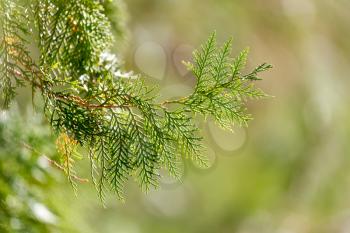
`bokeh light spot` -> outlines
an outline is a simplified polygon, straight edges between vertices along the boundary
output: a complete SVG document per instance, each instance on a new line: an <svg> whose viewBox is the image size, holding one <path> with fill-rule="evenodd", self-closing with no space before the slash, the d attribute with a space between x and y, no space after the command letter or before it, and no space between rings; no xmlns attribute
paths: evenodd
<svg viewBox="0 0 350 233"><path fill-rule="evenodd" d="M136 49L135 56L135 62L138 67L141 71L142 72L151 77L156 79L161 80L164 78L166 67L166 63L167 57L163 47L158 44L154 42L146 42L142 44Z"/></svg>

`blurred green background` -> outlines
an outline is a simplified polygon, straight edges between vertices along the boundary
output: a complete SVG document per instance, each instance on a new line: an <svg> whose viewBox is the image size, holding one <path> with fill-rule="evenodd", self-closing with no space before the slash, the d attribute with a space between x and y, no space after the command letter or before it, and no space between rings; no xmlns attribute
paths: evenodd
<svg viewBox="0 0 350 233"><path fill-rule="evenodd" d="M183 166L183 182L179 183L164 175L160 189L145 195L131 181L127 188L125 204L111 197L103 209L92 184L80 184L77 198L65 178L56 174L59 184L50 185L45 199L60 218L56 221L47 222L54 232L76 232L70 229L76 229L84 233L171 233L175 232L202 233L216 232L225 233L324 233L328 232L345 233L350 232L350 90L350 41L350 0L251 0L247 1L221 0L128 0L124 4L129 13L127 47L123 46L126 67L149 76L150 83L159 85L163 97L181 96L190 92L194 80L182 66L181 61L190 59L192 50L205 40L212 31L216 30L220 43L233 35L235 54L247 46L251 48L249 69L263 62L274 64L274 70L264 74L264 80L257 85L275 98L250 103L249 107L255 118L247 129L237 129L235 134L224 132L214 126L210 121L202 125L211 165L209 169L203 170L187 162ZM20 108L24 109L25 95L18 98ZM65 230L54 228L54 224L66 226ZM46 222L45 218L36 215L32 218ZM88 171L81 176L89 177Z"/></svg>

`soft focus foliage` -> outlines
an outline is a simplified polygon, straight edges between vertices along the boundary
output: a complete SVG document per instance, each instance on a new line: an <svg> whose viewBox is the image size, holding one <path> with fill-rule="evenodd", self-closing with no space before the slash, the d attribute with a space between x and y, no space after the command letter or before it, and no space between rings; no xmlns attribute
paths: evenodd
<svg viewBox="0 0 350 233"><path fill-rule="evenodd" d="M0 114L0 218L0 231L5 233L9 232L53 232L63 228L63 220L57 212L53 210L53 204L49 194L53 185L57 185L60 178L51 166L49 161L46 156L56 157L54 152L55 148L53 142L54 139L40 117L29 111L26 117L21 117L18 108L12 107L10 111L1 111Z"/></svg>

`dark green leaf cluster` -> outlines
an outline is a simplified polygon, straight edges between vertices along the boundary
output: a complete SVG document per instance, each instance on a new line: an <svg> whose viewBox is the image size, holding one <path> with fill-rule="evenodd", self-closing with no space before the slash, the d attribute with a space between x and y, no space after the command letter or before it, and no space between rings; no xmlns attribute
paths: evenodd
<svg viewBox="0 0 350 233"><path fill-rule="evenodd" d="M98 1L88 0L43 0L37 2L36 9L41 55L40 64L47 66L54 66L67 69L71 75L81 75L87 72L92 72L93 65L98 62L99 56L103 51L111 45L112 39L112 35L110 29L110 24L106 16L103 12L104 9Z"/></svg>
<svg viewBox="0 0 350 233"><path fill-rule="evenodd" d="M36 9L33 18L36 22L38 34L38 49L41 53L37 71L33 73L33 78L14 77L14 79L23 79L35 89L39 90L44 101L44 111L54 131L59 135L58 140L65 140L66 144L58 142L62 151L69 151L69 155L64 153L64 170L71 181L74 174L71 148L77 143L88 150L93 180L103 200L106 190L112 190L122 199L125 182L131 177L135 177L141 188L146 191L158 185L160 168L165 168L176 178L180 177L178 166L182 158L188 158L202 166L206 166L206 159L203 155L202 137L194 119L196 114L214 118L217 123L224 128L230 129L235 122L244 126L251 117L246 111L246 101L250 98L259 98L266 95L254 86L253 81L258 80L258 73L271 67L265 63L246 75L241 73L247 59L247 51L242 52L236 59L230 60L231 41L226 42L221 48L217 48L214 33L199 50L194 52L194 63L186 63L189 69L198 80L192 95L179 99L157 102L155 90L147 87L139 76L123 72L119 61L116 56L109 52L112 29L101 2L90 0L36 0ZM1 56L8 56L8 50L3 50ZM67 144L66 150L61 146ZM2 11L8 10L6 5Z"/></svg>

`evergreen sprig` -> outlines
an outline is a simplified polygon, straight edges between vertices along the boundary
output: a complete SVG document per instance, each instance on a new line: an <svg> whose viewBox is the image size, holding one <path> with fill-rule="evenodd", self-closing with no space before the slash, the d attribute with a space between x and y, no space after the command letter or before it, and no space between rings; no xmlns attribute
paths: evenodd
<svg viewBox="0 0 350 233"><path fill-rule="evenodd" d="M106 190L114 191L119 198L123 198L124 185L130 177L135 177L141 188L145 191L158 186L159 168L167 168L170 174L176 178L180 178L179 165L182 157L190 159L202 166L206 166L206 159L203 155L202 137L194 119L195 114L201 114L206 118L211 117L223 128L232 129L233 124L246 125L251 116L246 112L246 103L248 99L257 99L266 95L254 86L254 81L259 79L259 73L272 67L265 63L247 74L243 74L248 52L244 50L237 58L231 60L231 39L218 49L216 43L216 33L212 34L209 39L200 49L195 51L193 62L185 63L197 80L193 93L185 98L156 102L156 90L145 85L143 78L123 71L120 63L116 56L109 52L112 40L112 28L103 6L105 1L85 0L35 0L32 11L11 0L4 0L1 6L1 10L3 30L1 52L2 61L1 86L6 105L15 94L15 86L8 84L14 81L31 85L33 90L39 90L44 101L44 111L54 131L59 135L57 145L63 157L63 163L68 178L72 183L74 157L72 149L78 144L88 149L91 166L92 177L101 199L104 199ZM38 38L38 50L41 54L39 59L34 63L26 49L29 44L18 35L17 31L33 38ZM32 12L31 18L37 29L32 33L20 26L23 21L29 19L22 16L27 12ZM9 38L13 38L21 45L9 47ZM23 53L22 59L12 57ZM7 67L24 68L13 70ZM15 16L9 17L9 12Z"/></svg>

